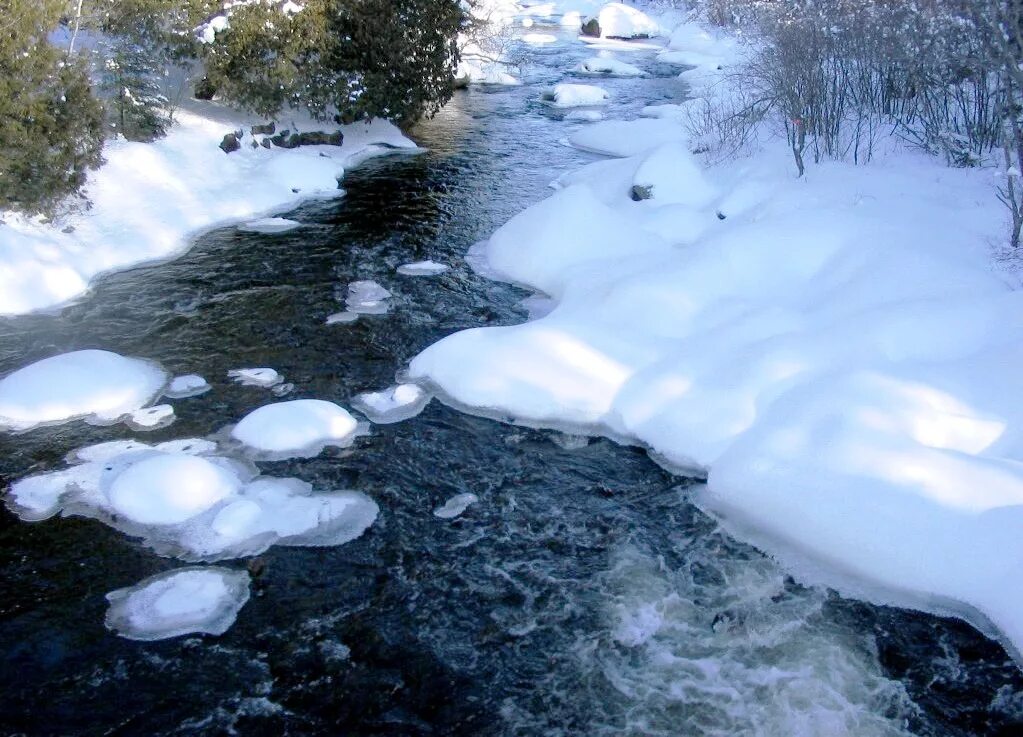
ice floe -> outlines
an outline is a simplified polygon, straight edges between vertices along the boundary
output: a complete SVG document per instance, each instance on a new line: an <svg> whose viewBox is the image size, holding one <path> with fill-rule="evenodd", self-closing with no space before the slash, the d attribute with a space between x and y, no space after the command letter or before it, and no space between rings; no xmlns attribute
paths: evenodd
<svg viewBox="0 0 1023 737"><path fill-rule="evenodd" d="M211 389L210 384L201 376L192 374L174 377L163 393L165 397L172 399L180 399L198 396L207 392Z"/></svg>
<svg viewBox="0 0 1023 737"><path fill-rule="evenodd" d="M272 388L282 383L285 378L274 369L270 368L243 368L239 369L229 370L227 374L229 378L244 386L253 386L263 388Z"/></svg>
<svg viewBox="0 0 1023 737"><path fill-rule="evenodd" d="M127 417L124 422L135 430L153 430L162 428L172 424L175 418L174 408L166 403L133 411Z"/></svg>
<svg viewBox="0 0 1023 737"><path fill-rule="evenodd" d="M343 324L348 324L357 321L359 317L359 313L348 311L342 311L327 316L324 323L328 325Z"/></svg>
<svg viewBox="0 0 1023 737"><path fill-rule="evenodd" d="M435 262L431 260L422 261L404 264L397 267L397 273L408 276L431 276L446 272L450 267L446 264Z"/></svg>
<svg viewBox="0 0 1023 737"><path fill-rule="evenodd" d="M449 498L444 504L433 511L433 515L441 519L453 519L461 515L472 505L479 501L477 495L470 493L463 493Z"/></svg>
<svg viewBox="0 0 1023 737"><path fill-rule="evenodd" d="M83 350L62 354L44 359L17 370L0 380L0 430L23 431L40 425L60 423L79 418L100 424L111 424L144 407L161 393L168 380L168 374L155 363L102 350Z"/></svg>
<svg viewBox="0 0 1023 737"><path fill-rule="evenodd" d="M276 457L309 457L317 455L328 445L348 446L357 434L358 422L343 408L328 401L312 399L301 399L266 405L253 411L243 418L231 431L231 437L243 444L248 449L261 453L271 454Z"/></svg>
<svg viewBox="0 0 1023 737"><path fill-rule="evenodd" d="M107 628L128 639L150 641L197 633L219 635L230 629L240 610L249 599L249 575L245 572L216 567L180 569L152 576L131 587L116 590L106 595L109 605L105 621Z"/></svg>
<svg viewBox="0 0 1023 737"><path fill-rule="evenodd" d="M557 107L567 107L586 106L603 104L609 99L609 93L601 87L591 85L560 83L542 93L542 99Z"/></svg>
<svg viewBox="0 0 1023 737"><path fill-rule="evenodd" d="M264 234L277 234L291 231L303 226L297 221L279 217L270 217L247 222L237 227L239 231L250 232Z"/></svg>
<svg viewBox="0 0 1023 737"><path fill-rule="evenodd" d="M118 441L83 448L69 456L70 467L20 479L12 484L6 496L7 507L25 521L40 521L60 513L94 518L140 540L160 554L192 561L213 561L257 554L276 544L298 546L338 545L359 537L373 522L379 512L375 503L362 493L347 490L316 492L311 485L298 479L261 476L250 462L220 453L216 445L200 439L183 439L154 446Z"/></svg>
<svg viewBox="0 0 1023 737"><path fill-rule="evenodd" d="M373 280L362 280L349 283L346 299L346 307L348 312L359 314L377 315L386 313L390 307L389 300L392 295L388 290Z"/></svg>
<svg viewBox="0 0 1023 737"><path fill-rule="evenodd" d="M424 409L433 396L417 384L400 384L377 392L362 393L353 398L352 403L353 408L359 411L376 424L387 424L399 422L418 415Z"/></svg>

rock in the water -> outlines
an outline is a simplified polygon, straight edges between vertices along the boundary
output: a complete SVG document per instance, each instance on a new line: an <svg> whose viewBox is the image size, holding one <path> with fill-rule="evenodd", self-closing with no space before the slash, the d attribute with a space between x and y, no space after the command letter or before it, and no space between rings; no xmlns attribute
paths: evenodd
<svg viewBox="0 0 1023 737"><path fill-rule="evenodd" d="M599 38L601 35L601 29L597 18L590 18L581 25L581 33L585 36Z"/></svg>

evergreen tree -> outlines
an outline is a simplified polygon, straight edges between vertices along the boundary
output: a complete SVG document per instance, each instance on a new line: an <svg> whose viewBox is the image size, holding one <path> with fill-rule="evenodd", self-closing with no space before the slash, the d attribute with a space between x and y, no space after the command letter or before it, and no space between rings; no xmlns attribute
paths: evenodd
<svg viewBox="0 0 1023 737"><path fill-rule="evenodd" d="M100 164L103 138L103 109L92 95L86 70L78 60L66 58L65 53L50 43L49 36L58 23L65 4L59 0L0 0L0 142L0 207L36 212L49 210L63 197L78 190L84 184L87 171Z"/></svg>
<svg viewBox="0 0 1023 737"><path fill-rule="evenodd" d="M160 85L160 68L153 69L152 56L137 44L122 38L114 41L104 64L101 87L108 97L108 119L111 129L129 140L151 141L164 135L170 124L169 102Z"/></svg>

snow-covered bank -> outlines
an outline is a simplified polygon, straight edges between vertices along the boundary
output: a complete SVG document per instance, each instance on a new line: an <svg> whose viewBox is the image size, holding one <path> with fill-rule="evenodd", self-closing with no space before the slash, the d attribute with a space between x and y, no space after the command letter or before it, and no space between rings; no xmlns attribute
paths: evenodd
<svg viewBox="0 0 1023 737"><path fill-rule="evenodd" d="M5 213L0 224L0 314L19 314L55 305L82 294L97 274L167 257L186 249L194 233L226 221L248 218L274 210L284 210L309 197L338 195L338 180L347 168L370 156L396 149L415 149L415 145L390 123L380 120L343 127L344 146L311 146L293 150L252 148L248 127L215 106L196 103L191 111L178 111L175 124L166 138L151 144L113 141L105 149L106 164L91 174L85 193L92 206L56 225ZM241 126L245 131L240 150L227 156L217 148L224 134Z"/></svg>
<svg viewBox="0 0 1023 737"><path fill-rule="evenodd" d="M784 560L792 570L868 598L961 615L983 628L992 623L1018 654L1023 644L1023 394L1017 366L1023 358L1023 294L1010 290L990 267L990 244L1001 240L1005 220L989 170L951 170L915 152L895 152L864 168L835 162L815 166L797 181L783 141L748 159L707 169L691 156L677 123L646 120L673 132L664 140L629 134L628 124L596 124L572 141L590 150L624 155L561 177L559 192L517 216L492 236L484 252L491 268L556 300L553 312L523 325L469 330L448 337L412 360L410 378L431 383L455 403L533 424L586 426L644 444L674 467L697 467L710 476L697 501L736 532ZM691 28L674 38L704 42Z"/></svg>

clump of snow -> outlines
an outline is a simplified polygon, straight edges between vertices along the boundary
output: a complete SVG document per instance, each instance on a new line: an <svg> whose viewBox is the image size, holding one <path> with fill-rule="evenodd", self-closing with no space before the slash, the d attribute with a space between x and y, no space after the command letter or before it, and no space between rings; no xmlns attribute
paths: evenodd
<svg viewBox="0 0 1023 737"><path fill-rule="evenodd" d="M163 393L164 396L171 399L180 399L198 396L207 392L211 389L210 384L201 376L194 374L189 374L176 377L173 379Z"/></svg>
<svg viewBox="0 0 1023 737"><path fill-rule="evenodd" d="M359 424L346 410L335 404L324 400L305 399L275 403L258 408L242 419L231 431L231 437L245 445L248 449L281 457L309 457L317 455L328 445L345 446L352 442Z"/></svg>
<svg viewBox="0 0 1023 737"><path fill-rule="evenodd" d="M561 83L544 92L542 98L557 107L570 107L605 104L610 94L602 88L592 85Z"/></svg>
<svg viewBox="0 0 1023 737"><path fill-rule="evenodd" d="M194 568L180 569L151 576L134 586L113 591L105 596L110 604L105 621L107 627L129 640L152 641L197 633L220 635L227 631L235 621L239 611L249 599L249 576L247 572L214 567Z"/></svg>
<svg viewBox="0 0 1023 737"><path fill-rule="evenodd" d="M270 388L281 384L285 378L274 369L270 368L243 368L228 371L228 377L235 381L235 382L244 386L253 386L263 388Z"/></svg>
<svg viewBox="0 0 1023 737"><path fill-rule="evenodd" d="M106 491L108 501L113 510L128 520L142 524L177 524L192 518L238 492L241 484L238 478L228 470L204 458L187 454L155 453L132 465L116 476Z"/></svg>
<svg viewBox="0 0 1023 737"><path fill-rule="evenodd" d="M24 367L0 379L0 430L25 431L40 425L60 423L80 418L99 423L114 423L146 405L161 393L168 380L168 374L155 363L102 350L82 350L50 357Z"/></svg>
<svg viewBox="0 0 1023 737"><path fill-rule="evenodd" d="M590 57L581 63L576 69L577 73L593 75L624 77L639 77L647 75L642 69L609 56L605 57Z"/></svg>
<svg viewBox="0 0 1023 737"><path fill-rule="evenodd" d="M396 270L400 274L410 276L431 276L446 272L450 268L448 265L428 260L400 265Z"/></svg>
<svg viewBox="0 0 1023 737"><path fill-rule="evenodd" d="M41 521L60 512L94 518L137 538L159 553L195 561L211 561L257 554L275 544L308 546L337 545L357 538L372 524L378 513L377 505L365 495L351 491L315 492L310 484L295 479L259 477L251 464L217 453L217 446L205 440L185 439L152 446L121 441L84 448L69 456L70 467L21 479L12 484L6 499L9 509L26 521Z"/></svg>
<svg viewBox="0 0 1023 737"><path fill-rule="evenodd" d="M566 121L595 122L603 120L605 115L601 112L596 110L580 110L571 110L565 114L564 119Z"/></svg>
<svg viewBox="0 0 1023 737"><path fill-rule="evenodd" d="M271 217L254 220L244 223L238 227L239 231L267 234L277 234L291 231L303 226L297 221L279 217Z"/></svg>
<svg viewBox="0 0 1023 737"><path fill-rule="evenodd" d="M361 412L373 422L377 424L388 424L407 420L421 413L433 396L417 384L400 384L381 391L362 393L353 398L352 403L353 408Z"/></svg>
<svg viewBox="0 0 1023 737"><path fill-rule="evenodd" d="M732 530L785 560L801 577L873 599L956 614L995 627L1018 652L1023 646L1023 547L1023 393L1017 368L1023 361L1023 293L1010 290L991 270L985 245L1000 238L1003 218L987 172L949 169L914 153L894 154L865 168L836 162L817 165L796 181L782 147L702 172L690 160L679 125L661 119L589 126L572 142L629 158L598 162L560 180L562 188L495 231L483 251L490 267L509 281L540 290L558 303L548 315L519 325L468 330L448 337L411 361L409 378L438 386L452 402L534 424L584 427L644 444L669 466L706 472L709 482L695 499ZM652 186L653 199L634 203L628 194L637 181Z"/></svg>
<svg viewBox="0 0 1023 737"><path fill-rule="evenodd" d="M417 148L396 127L382 119L342 127L344 146L313 146L290 150L249 146L247 138L240 150L226 156L217 146L228 131L249 127L253 122L212 103L190 101L175 113L175 123L166 137L152 143L113 140L104 145L105 164L91 175L83 193L92 206L52 223L7 212L0 214L0 314L18 314L64 302L84 292L90 280L99 273L168 257L189 247L191 233L227 221L248 219L271 210L281 211L308 197L339 195L338 178L350 167L367 156ZM323 124L299 116L294 125L301 130L320 130Z"/></svg>
<svg viewBox="0 0 1023 737"><path fill-rule="evenodd" d="M662 31L659 24L639 9L620 3L610 3L602 7L598 15L598 20L602 37L627 39L651 37L660 35Z"/></svg>
<svg viewBox="0 0 1023 737"><path fill-rule="evenodd" d="M629 121L606 121L584 128L569 135L568 140L574 146L583 150L612 156L625 157L646 151L664 143L675 142L684 142L689 138L681 124L670 120L643 118Z"/></svg>
<svg viewBox="0 0 1023 737"><path fill-rule="evenodd" d="M352 313L377 315L386 313L390 306L388 302L392 294L378 283L371 280L354 281L349 284L346 300L347 311Z"/></svg>
<svg viewBox="0 0 1023 737"><path fill-rule="evenodd" d="M173 423L175 416L174 408L166 403L152 407L136 410L128 415L125 421L132 428L138 430L153 430L166 427Z"/></svg>
<svg viewBox="0 0 1023 737"><path fill-rule="evenodd" d="M470 493L462 493L454 496L447 500L444 504L433 511L434 516L443 519L453 519L461 515L472 505L479 501L477 495Z"/></svg>

